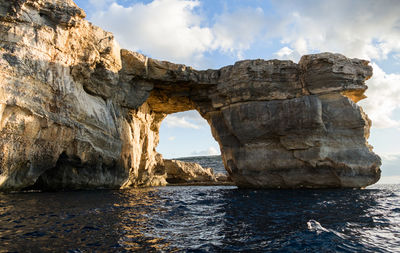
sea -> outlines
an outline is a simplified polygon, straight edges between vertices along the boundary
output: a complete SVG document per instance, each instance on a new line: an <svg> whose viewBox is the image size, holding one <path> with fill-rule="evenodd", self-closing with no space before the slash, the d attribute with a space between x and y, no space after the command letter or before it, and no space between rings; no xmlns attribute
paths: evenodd
<svg viewBox="0 0 400 253"><path fill-rule="evenodd" d="M375 185L363 190L353 189L319 190L257 190L239 189L233 186L177 186L122 190L69 191L59 192L28 192L5 194L0 194L0 252L177 252L400 252L400 185ZM182 160L198 162L204 166L213 166L216 172L224 171L220 156L188 158Z"/></svg>

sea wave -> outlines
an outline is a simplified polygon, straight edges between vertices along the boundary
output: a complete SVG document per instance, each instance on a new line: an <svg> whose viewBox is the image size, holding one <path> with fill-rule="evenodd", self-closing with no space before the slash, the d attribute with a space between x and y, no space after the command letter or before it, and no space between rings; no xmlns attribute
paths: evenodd
<svg viewBox="0 0 400 253"><path fill-rule="evenodd" d="M183 187L179 186L115 191L94 191L0 194L0 252L137 252L244 252L400 252L400 185L381 185L364 190L245 190L230 186L215 186L209 187L199 186Z"/></svg>

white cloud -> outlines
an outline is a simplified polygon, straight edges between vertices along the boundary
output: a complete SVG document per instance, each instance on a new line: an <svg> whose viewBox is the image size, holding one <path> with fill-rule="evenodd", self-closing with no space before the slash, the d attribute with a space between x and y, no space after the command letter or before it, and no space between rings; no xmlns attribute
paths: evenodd
<svg viewBox="0 0 400 253"><path fill-rule="evenodd" d="M177 138L175 136L171 136L169 137L168 138L169 141L173 141Z"/></svg>
<svg viewBox="0 0 400 253"><path fill-rule="evenodd" d="M303 38L299 38L292 43L294 48L295 48L296 52L297 52L301 55L303 55L307 53L308 52L308 48L307 41Z"/></svg>
<svg viewBox="0 0 400 253"><path fill-rule="evenodd" d="M212 29L215 39L214 44L215 48L218 48L225 52L236 54L237 58L242 59L244 51L250 48L251 45L264 28L265 17L262 8L244 8L232 13L224 13L218 17L216 22Z"/></svg>
<svg viewBox="0 0 400 253"><path fill-rule="evenodd" d="M173 115L169 115L164 119L163 123L164 123L169 127L189 128L195 129L199 129L202 127L185 119L185 117Z"/></svg>
<svg viewBox="0 0 400 253"><path fill-rule="evenodd" d="M209 49L213 39L212 33L209 28L201 26L201 17L195 13L194 9L199 6L200 1L182 0L155 0L147 4L138 3L128 7L121 6L115 2L111 4L107 10L93 14L92 22L114 33L117 39L124 48L130 49L136 51L140 50L145 53L160 59L165 59L178 62L183 61L185 62L196 61L197 58L201 58L203 53Z"/></svg>
<svg viewBox="0 0 400 253"><path fill-rule="evenodd" d="M288 56L292 54L293 52L293 50L287 47L282 47L284 48L281 48L278 52L274 53L280 57Z"/></svg>
<svg viewBox="0 0 400 253"><path fill-rule="evenodd" d="M191 155L196 156L205 156L220 155L220 151L217 148L213 147L209 147L207 150L197 151L192 152Z"/></svg>
<svg viewBox="0 0 400 253"><path fill-rule="evenodd" d="M293 50L288 47L284 47L282 48L275 53L279 59L290 59L290 60L294 59L293 52L295 51Z"/></svg>
<svg viewBox="0 0 400 253"><path fill-rule="evenodd" d="M327 51L341 53L347 56L372 60L386 59L392 52L395 58L400 52L400 1L392 0L386 0L378 2L374 0L356 0L352 1L342 0L332 1L328 0L318 1L301 0L295 1L280 0L274 4L279 8L280 18L275 25L276 29L270 34L270 38L275 37L281 38L283 44L287 45L275 54L281 59L290 59L298 62L302 54ZM387 74L376 64L372 64L374 69L374 75L367 83L369 89L366 93L368 98L360 103L372 120L374 127L387 128L400 126L400 122L392 118L393 111L400 107L400 74Z"/></svg>
<svg viewBox="0 0 400 253"><path fill-rule="evenodd" d="M114 33L123 47L136 51L140 50L144 53L156 58L197 65L201 62L206 52L217 50L234 55L239 58L243 57L245 51L250 48L255 40L277 38L286 46L286 51L277 51L277 55L284 58L293 58L296 62L301 55L313 52L329 51L342 53L347 56L368 59L386 59L389 53L400 53L400 17L400 2L396 0L383 0L378 3L374 0L357 0L353 1L341 0L334 1L328 0L317 1L303 0L296 1L280 0L274 3L275 11L273 15L267 14L260 8L242 8L232 12L224 12L214 17L205 17L200 15L201 1L197 0L155 0L147 4L137 3L127 7L118 4L113 0L88 0L96 6L109 6L101 11L95 12L92 16L92 22ZM212 25L206 20L215 20ZM287 49L294 50L289 55Z"/></svg>
<svg viewBox="0 0 400 253"><path fill-rule="evenodd" d="M206 128L208 125L207 121L203 118L200 115L197 111L193 110L189 111L188 111L171 114L166 117L163 122L163 123L167 124L168 127L177 127L184 128L201 129Z"/></svg>
<svg viewBox="0 0 400 253"><path fill-rule="evenodd" d="M208 124L206 120L200 116L200 115L196 110L193 110L189 111L182 112L176 113L172 115L183 117L188 120L195 123L197 125L202 126L200 127L208 126Z"/></svg>
<svg viewBox="0 0 400 253"><path fill-rule="evenodd" d="M365 94L369 97L359 103L364 109L373 122L373 126L379 128L400 127L400 122L393 119L392 115L394 111L400 107L400 74L386 74L377 64L373 63L372 64L374 71L373 77L365 83L370 87Z"/></svg>
<svg viewBox="0 0 400 253"><path fill-rule="evenodd" d="M271 36L281 37L283 42L289 45L300 55L315 51L331 51L345 54L347 56L368 59L385 59L390 52L400 52L400 20L399 16L400 10L400 2L395 0L386 0L378 2L374 0L358 0L352 1L342 0L332 1L328 0L322 1L313 1L305 0L295 1L279 0L276 4L280 11L280 21L276 22L274 31Z"/></svg>
<svg viewBox="0 0 400 253"><path fill-rule="evenodd" d="M89 0L95 2L98 10L91 16L91 21L106 30L113 32L122 47L135 51L140 51L155 58L188 64L197 67L201 64L205 53L210 51L217 50L234 55L238 58L242 57L244 51L249 48L263 27L264 14L262 8L248 8L240 9L232 13L224 13L215 17L216 23L204 25L205 19L196 11L200 6L200 0L155 0L147 4L139 3L134 4L129 7L125 7L112 0L100 0L100 2ZM107 4L108 8L102 8Z"/></svg>

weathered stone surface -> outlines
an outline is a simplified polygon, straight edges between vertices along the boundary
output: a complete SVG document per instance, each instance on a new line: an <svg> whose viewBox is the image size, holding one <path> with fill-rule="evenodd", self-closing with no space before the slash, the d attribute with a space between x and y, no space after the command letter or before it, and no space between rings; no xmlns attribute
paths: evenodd
<svg viewBox="0 0 400 253"><path fill-rule="evenodd" d="M274 62L275 66L271 67L268 60L259 71L270 74L264 78L272 86L265 85L265 94L269 94L267 90L271 87L271 97L265 100L252 98L245 102L241 92L230 98L231 103L223 106L212 104L220 110L204 114L210 119L214 135L223 148L224 163L232 178L241 187L286 188L307 187L312 188L335 187L362 187L376 182L380 175L380 158L373 153L366 140L369 136L370 121L359 106L355 104L362 97L366 87L363 81L372 75L372 69L362 60L346 58L342 55L323 53L323 54L304 56L297 67L298 78L290 78L297 75L287 75L287 62ZM228 76L227 80L219 80L219 86L241 79L248 74L238 71ZM280 81L287 84L276 87L283 87L278 93L272 76L281 75ZM248 86L253 87L253 79L250 78ZM279 66L286 70L280 75ZM300 85L294 85L296 79ZM247 71L253 72L250 66ZM289 85L293 89L286 89ZM272 70L277 69L275 74Z"/></svg>
<svg viewBox="0 0 400 253"><path fill-rule="evenodd" d="M347 58L338 54L325 53L303 56L298 64L288 61L268 60L245 60L218 70L197 71L187 66L154 60L140 54L120 49L112 34L92 25L84 19L85 13L70 0L28 0L0 1L0 149L2 153L0 167L0 190L18 190L26 188L52 189L111 188L165 185L167 176L162 156L156 152L160 124L168 113L196 109L209 122L213 135L220 145L225 167L234 182L242 187L283 188L312 187L363 187L376 182L380 175L380 158L374 154L367 141L371 122L357 104L367 87L363 82L373 74L367 61Z"/></svg>
<svg viewBox="0 0 400 253"><path fill-rule="evenodd" d="M356 59L349 59L342 55L325 53L320 54L303 56L299 62L299 66L302 72L301 81L305 86L308 91L312 94L321 94L340 91L347 92L357 91L362 92L368 88L363 82L372 76L372 68L368 65L368 61Z"/></svg>
<svg viewBox="0 0 400 253"><path fill-rule="evenodd" d="M217 178L214 173L212 168L204 168L198 164L190 162L185 162L177 160L164 160L165 170L167 174L167 178L166 179L169 184L184 183L207 182L213 183L217 182ZM218 175L221 179L222 179L222 175Z"/></svg>
<svg viewBox="0 0 400 253"><path fill-rule="evenodd" d="M121 59L120 49L112 35L92 25L83 19L85 13L71 1L38 1L21 0L17 1L1 1L0 34L0 99L1 107L0 148L2 152L0 171L0 190L15 190L31 187L37 182L45 188L118 188L122 186L166 185L163 172L154 172L155 166L161 159L157 159L155 148L158 142L158 128L165 115L151 112L145 102L153 85L142 80L134 81L119 73L125 63Z"/></svg>
<svg viewBox="0 0 400 253"><path fill-rule="evenodd" d="M220 183L233 183L230 177L225 173L215 173L215 177L217 182Z"/></svg>

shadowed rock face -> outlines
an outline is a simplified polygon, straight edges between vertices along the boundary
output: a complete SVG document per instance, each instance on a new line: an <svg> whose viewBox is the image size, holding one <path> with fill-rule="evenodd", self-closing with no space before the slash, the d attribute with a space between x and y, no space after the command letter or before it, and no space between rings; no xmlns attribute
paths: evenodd
<svg viewBox="0 0 400 253"><path fill-rule="evenodd" d="M281 188L311 187L315 188L336 187L362 187L375 183L380 177L380 158L372 152L372 147L367 143L371 121L356 103L366 97L362 94L367 88L363 82L373 74L367 61L347 58L338 54L325 53L303 56L298 64L288 61L268 60L245 60L218 70L198 71L186 66L154 60L137 53L120 49L112 34L92 25L84 19L85 13L69 0L22 0L10 1L0 0L0 151L0 191L36 188L62 189L111 188L166 185L166 177L162 156L155 151L161 121L170 113L195 109L209 122L214 138L218 141L226 169L236 184L242 187Z"/></svg>

